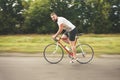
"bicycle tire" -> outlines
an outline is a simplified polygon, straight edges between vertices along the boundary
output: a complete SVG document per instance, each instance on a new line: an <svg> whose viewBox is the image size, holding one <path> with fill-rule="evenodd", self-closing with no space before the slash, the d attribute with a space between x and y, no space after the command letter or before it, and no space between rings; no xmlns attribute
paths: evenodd
<svg viewBox="0 0 120 80"><path fill-rule="evenodd" d="M76 48L76 55L78 59L77 60L79 63L84 64L88 63L89 62L93 59L94 54L94 50L93 49L90 45L86 44L79 44Z"/></svg>
<svg viewBox="0 0 120 80"><path fill-rule="evenodd" d="M62 48L60 48L62 47L56 44L50 44L48 45L44 48L44 50L43 55L45 60L50 63L52 64L56 64L60 62L63 58L64 56L64 52Z"/></svg>

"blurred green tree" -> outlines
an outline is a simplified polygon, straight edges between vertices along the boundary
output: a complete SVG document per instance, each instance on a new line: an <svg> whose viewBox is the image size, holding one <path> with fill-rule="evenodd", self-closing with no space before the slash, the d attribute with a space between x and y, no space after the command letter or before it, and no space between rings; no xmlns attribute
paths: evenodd
<svg viewBox="0 0 120 80"><path fill-rule="evenodd" d="M23 24L24 18L22 15L22 10L25 8L23 8L21 0L0 0L0 25L1 23L0 28L0 34L11 34L16 33L17 30L15 29L18 29L20 26L21 25Z"/></svg>
<svg viewBox="0 0 120 80"><path fill-rule="evenodd" d="M54 32L53 28L55 27L51 25L53 25L51 20L50 17L50 4L49 0L36 0L32 2L29 8L25 13L26 20L25 21L26 31L27 29L26 33L40 33L44 34L45 33L49 33Z"/></svg>

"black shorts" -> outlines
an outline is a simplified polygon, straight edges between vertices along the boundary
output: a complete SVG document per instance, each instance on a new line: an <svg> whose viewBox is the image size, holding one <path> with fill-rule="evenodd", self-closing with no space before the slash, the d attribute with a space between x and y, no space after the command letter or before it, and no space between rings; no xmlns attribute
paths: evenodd
<svg viewBox="0 0 120 80"><path fill-rule="evenodd" d="M69 37L70 42L71 41L75 41L75 37L77 33L77 31L75 27L72 31L68 32L67 31L63 34L66 35L68 37Z"/></svg>

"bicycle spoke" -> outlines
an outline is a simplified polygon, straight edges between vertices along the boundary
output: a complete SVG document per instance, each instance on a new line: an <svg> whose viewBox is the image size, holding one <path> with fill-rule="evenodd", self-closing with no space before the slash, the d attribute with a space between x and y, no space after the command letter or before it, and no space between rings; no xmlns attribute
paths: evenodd
<svg viewBox="0 0 120 80"><path fill-rule="evenodd" d="M79 58L78 62L86 64L84 63L86 63L90 62L92 59L94 55L94 53L92 47L87 44L80 44L82 45L78 45L76 48L77 51L76 55L78 59Z"/></svg>
<svg viewBox="0 0 120 80"><path fill-rule="evenodd" d="M45 47L44 52L43 52L45 60L49 62L50 63L55 64L61 61L64 55L62 48L58 45L56 44L49 44L49 45Z"/></svg>

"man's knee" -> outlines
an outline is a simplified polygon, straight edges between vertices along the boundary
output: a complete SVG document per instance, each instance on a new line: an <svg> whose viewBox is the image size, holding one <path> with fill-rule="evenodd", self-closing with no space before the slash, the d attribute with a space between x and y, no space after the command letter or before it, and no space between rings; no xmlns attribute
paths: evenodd
<svg viewBox="0 0 120 80"><path fill-rule="evenodd" d="M67 38L63 37L62 40L67 40L69 38L65 37Z"/></svg>
<svg viewBox="0 0 120 80"><path fill-rule="evenodd" d="M69 38L65 35L62 35L61 39L62 37L62 40L67 40Z"/></svg>

